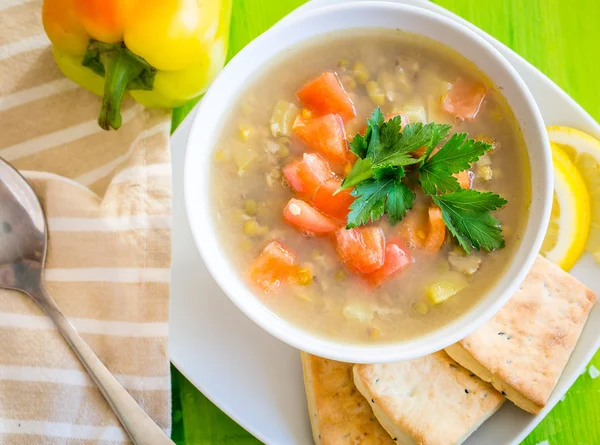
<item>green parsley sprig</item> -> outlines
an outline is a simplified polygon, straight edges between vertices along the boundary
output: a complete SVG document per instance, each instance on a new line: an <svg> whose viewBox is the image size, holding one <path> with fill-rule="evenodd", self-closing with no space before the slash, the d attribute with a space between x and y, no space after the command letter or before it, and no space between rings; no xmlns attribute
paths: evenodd
<svg viewBox="0 0 600 445"><path fill-rule="evenodd" d="M441 210L444 222L461 247L469 254L472 249L489 251L504 247L504 241L499 221L490 214L507 204L506 200L494 193L462 189L454 175L466 170L493 146L468 138L466 133L454 133L438 151L433 152L448 135L452 126L433 123L425 124L419 123L408 124L401 131L401 117L397 116L387 121L378 107L367 121L367 128L364 135L357 134L350 144L350 150L359 157L338 191L354 187L351 193L356 199L350 208L346 228L352 228L378 220L386 213L392 225L400 221L413 206L416 195L407 185L407 172ZM424 148L424 154L420 157L414 155L415 150Z"/></svg>

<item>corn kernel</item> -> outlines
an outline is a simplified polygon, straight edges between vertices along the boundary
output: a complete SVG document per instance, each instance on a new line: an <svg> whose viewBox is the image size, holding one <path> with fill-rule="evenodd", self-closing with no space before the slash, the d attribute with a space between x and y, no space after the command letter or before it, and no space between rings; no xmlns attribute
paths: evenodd
<svg viewBox="0 0 600 445"><path fill-rule="evenodd" d="M313 282L313 278L311 270L307 268L300 268L297 272L297 283L303 286L307 286Z"/></svg>
<svg viewBox="0 0 600 445"><path fill-rule="evenodd" d="M427 314L429 310L429 306L424 302L420 301L414 304L413 303L413 308L418 314L423 315Z"/></svg>
<svg viewBox="0 0 600 445"><path fill-rule="evenodd" d="M252 216L256 215L258 208L258 206L255 200L250 199L246 201L244 205L244 210L247 215Z"/></svg>
<svg viewBox="0 0 600 445"><path fill-rule="evenodd" d="M304 107L301 111L301 116L306 119L310 118L312 116L312 112L309 110L305 108Z"/></svg>
<svg viewBox="0 0 600 445"><path fill-rule="evenodd" d="M381 335L381 330L377 327L372 327L367 329L367 333L368 333L370 339L378 339Z"/></svg>
<svg viewBox="0 0 600 445"><path fill-rule="evenodd" d="M231 158L228 152L225 151L221 149L219 149L215 151L214 155L214 159L219 162L224 162L230 160Z"/></svg>
<svg viewBox="0 0 600 445"><path fill-rule="evenodd" d="M250 137L251 133L251 131L249 128L241 127L240 130L240 136L242 139L247 141Z"/></svg>
<svg viewBox="0 0 600 445"><path fill-rule="evenodd" d="M368 69L364 64L360 62L356 62L353 67L353 73L355 78L358 83L363 84L367 83L370 77L370 74Z"/></svg>
<svg viewBox="0 0 600 445"><path fill-rule="evenodd" d="M261 226L256 220L252 219L247 221L244 224L244 232L249 235L252 236L257 236L264 235L269 232L268 231L268 227L264 226Z"/></svg>
<svg viewBox="0 0 600 445"><path fill-rule="evenodd" d="M278 152L277 151L277 155L280 159L284 159L289 156L290 152L289 148L285 146L282 145Z"/></svg>
<svg viewBox="0 0 600 445"><path fill-rule="evenodd" d="M335 275L335 279L338 281L341 281L345 279L347 275L345 271L343 270L338 270Z"/></svg>

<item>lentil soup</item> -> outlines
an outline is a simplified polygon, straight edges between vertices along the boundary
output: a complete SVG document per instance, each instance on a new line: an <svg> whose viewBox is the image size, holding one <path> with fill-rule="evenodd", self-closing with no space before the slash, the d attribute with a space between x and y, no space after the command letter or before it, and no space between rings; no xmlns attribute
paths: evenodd
<svg viewBox="0 0 600 445"><path fill-rule="evenodd" d="M281 318L318 335L352 343L388 343L406 340L431 332L459 318L475 306L504 274L519 246L527 218L530 201L528 159L520 129L502 95L472 63L442 45L414 36L387 30L355 30L320 37L286 53L268 67L249 85L224 123L215 151L212 169L213 203L220 239L232 263L249 282L257 298ZM407 143L427 130L444 132L442 140L415 149L378 169L376 149L390 139L389 150ZM498 193L505 202L452 219L452 210L441 195L454 191L464 197L485 198ZM444 152L454 140L460 149L474 151L467 168L453 166L451 184L436 183ZM479 238L466 230L461 239L463 216L474 216L490 232ZM395 184L378 199L372 186L380 193L389 184ZM455 140L459 133L468 133L468 141ZM367 157L371 170L363 175ZM401 138L394 122L403 128ZM366 140L362 154L360 140Z"/></svg>

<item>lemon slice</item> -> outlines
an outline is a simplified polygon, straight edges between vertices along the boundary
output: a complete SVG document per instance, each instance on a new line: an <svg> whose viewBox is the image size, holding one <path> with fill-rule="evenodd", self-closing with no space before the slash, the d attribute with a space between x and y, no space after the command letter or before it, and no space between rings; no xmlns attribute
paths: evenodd
<svg viewBox="0 0 600 445"><path fill-rule="evenodd" d="M597 261L600 262L600 141L593 137L581 131L567 127L557 126L552 126L547 128L550 140L552 142L559 145L568 155L580 172L586 184L590 196L591 216L591 226L586 248L590 252L591 252Z"/></svg>
<svg viewBox="0 0 600 445"><path fill-rule="evenodd" d="M589 195L583 178L565 151L556 144L551 144L555 179L554 199L550 223L541 250L542 255L565 270L569 270L573 266L584 250L588 236L590 224L590 204Z"/></svg>

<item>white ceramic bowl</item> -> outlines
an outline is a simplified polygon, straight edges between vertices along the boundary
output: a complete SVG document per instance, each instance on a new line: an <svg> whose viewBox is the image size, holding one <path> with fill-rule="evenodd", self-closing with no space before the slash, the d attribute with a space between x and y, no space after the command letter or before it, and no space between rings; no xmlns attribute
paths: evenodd
<svg viewBox="0 0 600 445"><path fill-rule="evenodd" d="M419 357L441 349L463 338L493 316L516 290L530 268L541 245L550 214L553 184L550 148L541 115L528 89L515 70L497 50L470 30L442 16L420 8L389 3L369 2L329 7L299 14L277 25L253 41L229 63L215 81L202 101L194 121L187 145L184 186L186 206L193 236L209 271L222 289L247 316L272 335L297 348L327 358L356 363L379 363ZM506 273L476 307L457 320L427 335L407 341L384 345L352 344L319 337L280 318L255 297L240 274L230 263L218 240L211 197L210 170L213 150L222 128L222 123L247 85L263 67L286 50L316 36L331 32L358 28L385 28L413 33L443 43L473 62L502 90L521 127L530 159L532 203L524 238Z"/></svg>

